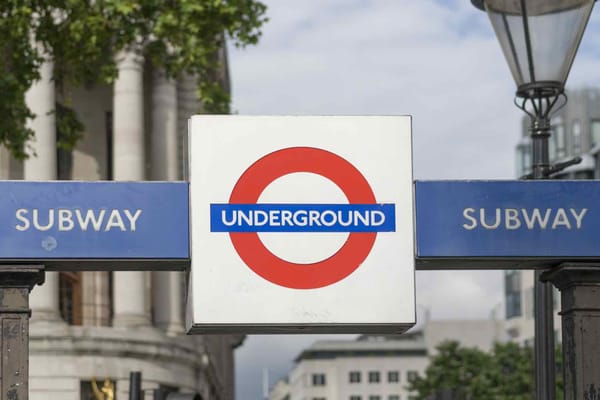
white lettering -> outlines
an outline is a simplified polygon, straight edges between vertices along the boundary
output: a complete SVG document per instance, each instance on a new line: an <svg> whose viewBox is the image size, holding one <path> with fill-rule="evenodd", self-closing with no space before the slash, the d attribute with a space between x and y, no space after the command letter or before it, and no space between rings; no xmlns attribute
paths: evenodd
<svg viewBox="0 0 600 400"><path fill-rule="evenodd" d="M238 221L238 226L242 226L243 222L244 223L247 225L252 226L252 213L250 212L249 214L245 214L240 210L239 209L237 213Z"/></svg>
<svg viewBox="0 0 600 400"><path fill-rule="evenodd" d="M583 208L579 214L573 209L571 207L570 211L573 216L576 220L576 227L577 229L581 229L582 223L582 221L588 210L586 209L588 208Z"/></svg>
<svg viewBox="0 0 600 400"><path fill-rule="evenodd" d="M501 210L498 208L496 208L495 217L495 221L493 225L489 225L486 223L485 216L485 209L481 208L483 209L480 209L480 221L482 226L486 229L488 229L493 230L498 228L501 222Z"/></svg>
<svg viewBox="0 0 600 400"><path fill-rule="evenodd" d="M263 226L278 227L282 226L297 227L304 227L308 226L315 227L381 227L387 222L387 214L381 210L355 210L313 209L305 210L273 209L267 210L257 209L235 210L221 210L220 216L222 225L230 227L236 226L259 227ZM127 218L131 230L136 231L136 222L143 211L139 208L134 214L129 210L121 210ZM107 224L109 230L114 227L120 227L119 219L122 214L117 216L110 213Z"/></svg>
<svg viewBox="0 0 600 400"><path fill-rule="evenodd" d="M221 217L223 224L227 226L232 226L235 224L236 220L236 210L233 210L232 214L232 218L231 221L227 221L226 214L226 210L222 210Z"/></svg>
<svg viewBox="0 0 600 400"><path fill-rule="evenodd" d="M371 212L371 226L382 226L385 221L385 214L379 210L375 210ZM378 220L376 217L377 215L379 218Z"/></svg>
<svg viewBox="0 0 600 400"><path fill-rule="evenodd" d="M551 213L551 209L547 209L542 220L542 217L539 208L535 208L531 214L531 218L530 218L526 209L521 209L521 211L528 229L531 230L535 229L536 222L542 230L546 229L549 219Z"/></svg>
<svg viewBox="0 0 600 400"><path fill-rule="evenodd" d="M54 224L54 209L49 209L48 212L48 221L47 225L44 226L40 225L39 220L39 210L37 209L33 209L33 225L37 230L42 231L46 231L50 229L51 229Z"/></svg>
<svg viewBox="0 0 600 400"><path fill-rule="evenodd" d="M69 231L73 229L75 224L74 224L72 216L72 211L67 209L59 209L58 212L58 227L59 231Z"/></svg>
<svg viewBox="0 0 600 400"><path fill-rule="evenodd" d="M269 218L267 212L260 210L258 210L254 212L254 220L255 226L263 226L267 224L269 220ZM262 216L262 219L258 218Z"/></svg>
<svg viewBox="0 0 600 400"><path fill-rule="evenodd" d="M352 213L350 210L347 215L348 217L347 221L344 221L342 217L343 217L343 212L341 211L338 212L338 217L339 223L340 225L346 227L351 225L353 221L352 218Z"/></svg>
<svg viewBox="0 0 600 400"><path fill-rule="evenodd" d="M309 210L309 225L312 226L321 226L321 224L319 221L319 215L320 215L319 211L315 210Z"/></svg>
<svg viewBox="0 0 600 400"><path fill-rule="evenodd" d="M336 222L337 218L335 213L331 210L327 210L322 213L321 217L321 221L324 226L333 226ZM331 217L330 221L326 221L326 216L330 216Z"/></svg>
<svg viewBox="0 0 600 400"><path fill-rule="evenodd" d="M363 225L368 226L369 221L368 212L364 212L366 213L364 215L359 212L361 211L355 210L353 214L354 214L354 224L355 226L358 225L359 220Z"/></svg>
<svg viewBox="0 0 600 400"><path fill-rule="evenodd" d="M568 219L566 212L563 208L559 208L556 213L552 226L553 231L555 229L559 226L564 226L568 229L570 230L571 229L571 225Z"/></svg>
<svg viewBox="0 0 600 400"><path fill-rule="evenodd" d="M24 231L28 230L30 226L30 222L26 216L28 214L28 210L26 209L18 209L16 212L16 216L17 220L21 221L23 225L17 224L15 228L20 231Z"/></svg>
<svg viewBox="0 0 600 400"><path fill-rule="evenodd" d="M75 215L77 219L82 231L87 231L89 223L91 222L94 231L100 231L103 220L106 213L105 209L101 209L97 218L94 210L88 209L85 215L85 218L83 218L81 210L75 210Z"/></svg>
<svg viewBox="0 0 600 400"><path fill-rule="evenodd" d="M282 210L281 213L282 222L281 225L284 226L293 226L292 219L292 212L288 210Z"/></svg>
<svg viewBox="0 0 600 400"><path fill-rule="evenodd" d="M471 208L467 208L463 210L463 214L464 218L470 220L472 224L466 224L466 223L462 225L464 229L471 230L475 229L477 226L477 221L471 214L475 212L475 209Z"/></svg>
<svg viewBox="0 0 600 400"><path fill-rule="evenodd" d="M307 224L307 211L302 210L298 210L300 211L295 212L293 218L294 224L298 226L306 226Z"/></svg>
<svg viewBox="0 0 600 400"><path fill-rule="evenodd" d="M521 225L521 223L519 217L519 213L517 209L516 209L509 208L505 209L505 223L506 229L510 230L514 230L518 229Z"/></svg>
<svg viewBox="0 0 600 400"><path fill-rule="evenodd" d="M126 231L126 228L122 218L119 212L119 210L113 209L106 224L104 231L108 231L115 227L119 228L122 231Z"/></svg>
<svg viewBox="0 0 600 400"><path fill-rule="evenodd" d="M270 210L269 213L270 225L273 226L281 226L281 224L279 220L280 216L280 211L278 210Z"/></svg>
<svg viewBox="0 0 600 400"><path fill-rule="evenodd" d="M124 212L130 224L130 231L135 233L136 229L136 222L140 215L141 215L142 211L141 209L137 209L133 215L131 215L130 211L127 209L125 209Z"/></svg>

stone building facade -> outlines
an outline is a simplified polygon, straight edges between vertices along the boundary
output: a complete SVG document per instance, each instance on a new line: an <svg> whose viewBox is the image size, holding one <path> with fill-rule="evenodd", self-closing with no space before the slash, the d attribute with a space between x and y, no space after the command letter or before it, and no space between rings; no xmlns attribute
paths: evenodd
<svg viewBox="0 0 600 400"><path fill-rule="evenodd" d="M233 350L243 342L244 336L184 336L185 273L181 272L124 272L95 271L91 272L47 272L45 285L34 288L31 295L30 352L30 399L35 400L102 400L112 398L105 393L113 391L115 400L128 399L130 371L142 372L142 388L148 390L145 398L151 398L150 389L161 387L167 390L197 393L204 399L228 400L234 397L234 367ZM31 157L23 162L12 159L4 148L0 149L0 179L51 180L59 179L136 181L145 180L185 180L187 156L187 119L202 109L195 96L197 81L193 76L184 76L177 80L169 79L134 50L117 55L119 75L114 84L89 88L69 87L58 90L52 79L53 63L49 60L42 65L41 79L31 87L26 96L26 101L36 117L29 124L36 134L30 149ZM85 126L84 136L72 152L57 150L56 102L71 105ZM221 74L224 84L228 85L226 51L220 53L224 68Z"/></svg>

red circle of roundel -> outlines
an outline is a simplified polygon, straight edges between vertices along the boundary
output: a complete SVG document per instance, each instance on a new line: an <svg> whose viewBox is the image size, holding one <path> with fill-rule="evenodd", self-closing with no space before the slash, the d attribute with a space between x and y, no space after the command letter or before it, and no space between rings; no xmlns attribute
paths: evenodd
<svg viewBox="0 0 600 400"><path fill-rule="evenodd" d="M342 247L332 256L324 260L310 264L303 264L288 262L274 255L264 245L256 232L247 233L229 232L230 238L237 253L247 266L264 279L281 286L294 289L316 289L336 283L354 272L364 261L373 247L376 237L376 232L352 232ZM321 149L306 147L294 147L276 151L265 156L257 161L244 172L234 187L229 200L229 204L255 204L266 187L276 179L290 173L305 172L317 174L330 179L343 191L350 204L372 204L376 202L372 189L362 174L350 163L338 155Z"/></svg>

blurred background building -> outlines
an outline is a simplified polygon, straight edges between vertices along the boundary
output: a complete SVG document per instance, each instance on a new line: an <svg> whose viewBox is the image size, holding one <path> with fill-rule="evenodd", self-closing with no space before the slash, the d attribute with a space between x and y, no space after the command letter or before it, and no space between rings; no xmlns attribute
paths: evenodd
<svg viewBox="0 0 600 400"><path fill-rule="evenodd" d="M409 400L413 398L406 386L418 375L423 376L431 356L436 354L436 347L444 341L453 340L466 347L475 347L488 353L495 343L505 341L503 321L493 318L486 320L437 320L426 321L422 328L414 329L402 335L363 335L354 340L318 341L300 353L295 360L295 365L288 375L275 383L269 394L269 400Z"/></svg>
<svg viewBox="0 0 600 400"><path fill-rule="evenodd" d="M234 398L234 349L243 342L244 336L184 336L185 277L183 272L74 272L47 273L45 285L34 288L31 295L30 352L30 399L35 400L124 400L128 398L130 371L142 372L142 389L163 388L167 390L201 394L203 400L214 399L225 400ZM185 180L187 156L187 119L203 109L196 99L197 78L186 75L177 80L169 79L137 53L131 51L118 55L118 77L114 84L89 88L80 87L58 88L52 78L53 62L44 62L41 71L42 79L31 87L26 96L27 103L36 116L30 123L36 134L29 153L36 154L23 162L12 159L3 147L0 151L0 178L36 180ZM71 106L85 126L83 137L72 152L56 149L61 133L55 117L55 104L67 102ZM228 91L230 86L225 48L220 53L223 68L216 77Z"/></svg>
<svg viewBox="0 0 600 400"><path fill-rule="evenodd" d="M568 100L566 106L558 111L551 119L552 132L549 147L551 163L565 161L577 156L582 157L582 162L569 167L553 177L560 179L600 179L600 88L585 88L567 92ZM533 347L534 331L534 276L532 271L506 271L504 277L507 334L510 340ZM517 176L522 176L530 172L531 164L531 145L529 128L530 122L528 116L522 119L522 132L521 139L516 147ZM554 313L555 340L560 341L562 334L560 318L557 313L560 308L560 297L555 289L554 294Z"/></svg>

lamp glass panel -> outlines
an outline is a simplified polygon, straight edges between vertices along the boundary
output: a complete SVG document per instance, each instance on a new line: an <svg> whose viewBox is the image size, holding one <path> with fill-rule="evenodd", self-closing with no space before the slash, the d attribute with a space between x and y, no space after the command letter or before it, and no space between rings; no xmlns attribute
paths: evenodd
<svg viewBox="0 0 600 400"><path fill-rule="evenodd" d="M485 6L514 78L518 86L523 84L544 81L565 83L595 0L485 0ZM529 29L530 49L528 49L525 29Z"/></svg>

